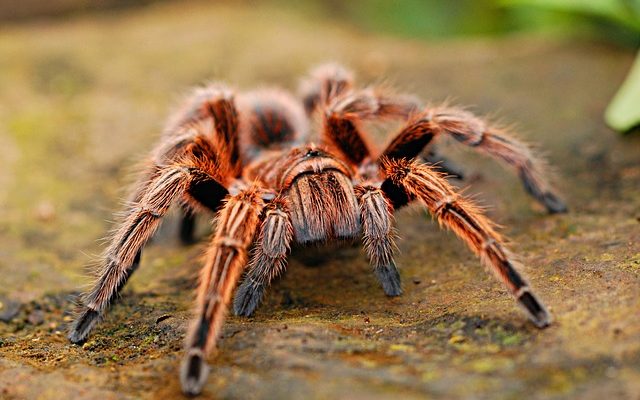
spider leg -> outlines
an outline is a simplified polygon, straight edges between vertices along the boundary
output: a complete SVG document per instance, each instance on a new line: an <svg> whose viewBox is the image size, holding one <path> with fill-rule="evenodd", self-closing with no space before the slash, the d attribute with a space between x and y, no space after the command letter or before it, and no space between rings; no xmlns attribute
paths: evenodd
<svg viewBox="0 0 640 400"><path fill-rule="evenodd" d="M315 111L329 104L335 99L343 96L354 91L354 80L353 73L339 64L333 63L327 63L319 66L311 71L308 77L302 81L299 87L299 92L308 115L312 115ZM388 118L406 118L419 108L419 102L415 97L406 95L399 96L393 94L381 87L369 88L359 91L361 96L367 96L376 106L375 117Z"/></svg>
<svg viewBox="0 0 640 400"><path fill-rule="evenodd" d="M400 276L393 258L393 252L395 248L393 224L393 206L385 196L383 191L375 186L365 185L357 185L355 190L358 197L364 237L364 246L373 267L374 272L382 286L386 296L399 296L402 292Z"/></svg>
<svg viewBox="0 0 640 400"><path fill-rule="evenodd" d="M471 113L456 108L439 107L427 109L410 120L402 130L392 141L385 150L382 156L391 159L412 159L418 156L427 144L434 138L443 134L449 135L458 141L492 157L503 161L517 170L519 176L527 192L546 207L549 213L566 212L567 208L563 202L554 192L550 184L545 177L547 175L544 162L534 156L529 147L525 144L512 137L502 129L490 126L485 122Z"/></svg>
<svg viewBox="0 0 640 400"><path fill-rule="evenodd" d="M163 134L163 140L154 150L152 156L153 165L144 176L144 180L137 185L138 189L133 196L133 201L138 201L146 183L151 181L158 166L167 165L186 156L200 158L203 163L215 162L219 170L223 165L225 170L218 174L225 177L237 174L239 163L238 129L239 121L238 115L231 90L220 84L212 84L205 87L195 89L187 99L181 109L170 118ZM219 187L205 179L193 183L189 190L190 204L215 213L227 191L220 192ZM186 245L195 242L193 234L195 226L196 210L188 206L183 207L179 233L180 240ZM210 160L202 160L209 156Z"/></svg>
<svg viewBox="0 0 640 400"><path fill-rule="evenodd" d="M402 159L404 160L384 160L382 165L387 177L382 186L383 190L388 190L394 186L405 191L412 197L421 200L438 221L452 231L469 246L474 253L480 256L482 261L509 290L537 327L543 328L549 325L551 321L551 317L547 310L534 294L527 283L516 270L514 261L504 246L502 238L494 229L494 225L473 203L456 193L444 178L431 167Z"/></svg>
<svg viewBox="0 0 640 400"><path fill-rule="evenodd" d="M80 314L71 327L69 338L72 342L77 343L84 341L104 310L115 298L128 279L139 264L142 246L151 237L158 227L161 219L166 213L172 203L183 195L192 181L192 173L188 167L181 165L173 165L162 169L157 176L147 187L139 202L134 205L128 212L123 222L115 233L106 252L98 278L90 292L86 294L83 300L84 307Z"/></svg>
<svg viewBox="0 0 640 400"><path fill-rule="evenodd" d="M130 198L130 202L138 202L145 191L147 186L157 175L160 168L170 165L185 157L202 159L202 162L215 163L220 171L219 176L236 176L239 162L238 127L238 116L233 97L230 90L221 84L213 84L202 88L197 88L189 95L181 108L173 115L169 119L165 127L160 143L152 151L149 164L140 175L141 179L137 182ZM215 204L203 204L207 208L214 205L213 212L220 202L216 200ZM201 199L207 198L210 193L202 193ZM211 159L205 161L207 157Z"/></svg>
<svg viewBox="0 0 640 400"><path fill-rule="evenodd" d="M206 256L205 264L201 272L196 304L195 318L189 330L186 342L186 353L181 370L181 382L183 390L186 394L194 395L200 393L207 374L206 356L215 346L227 309L234 288L246 263L248 248L253 239L264 204L259 192L253 188L228 198L224 206L218 214L216 231Z"/></svg>
<svg viewBox="0 0 640 400"><path fill-rule="evenodd" d="M293 229L286 204L283 199L275 199L268 206L252 256L247 268L247 272L235 295L234 302L234 313L239 316L251 316L259 304L266 288L270 285L271 281L282 273L286 267L287 257L293 236Z"/></svg>
<svg viewBox="0 0 640 400"><path fill-rule="evenodd" d="M83 297L83 309L71 327L69 339L76 344L85 340L108 305L112 303L138 265L142 248L156 230L171 204L181 198L192 208L202 208L216 210L227 192L226 186L233 174L235 151L229 151L237 146L235 111L230 95L225 90L209 88L205 96L198 92L200 108L191 107L189 112L180 113L180 124L169 129L166 138L155 150L152 159L153 165L146 170L130 198L133 205L126 213L125 218L113 237L104 257L98 278L90 292Z"/></svg>
<svg viewBox="0 0 640 400"><path fill-rule="evenodd" d="M154 161L159 164L178 158L183 152L187 151L194 137L201 135L212 141L214 147L218 150L217 159L219 166L226 168L231 176L238 176L239 170L241 164L238 132L239 118L232 90L221 84L212 84L205 87L195 89L184 103L183 107L170 118L163 135L163 141L154 152Z"/></svg>
<svg viewBox="0 0 640 400"><path fill-rule="evenodd" d="M362 129L362 121L392 118L406 118L418 109L418 102L414 97L393 95L380 88L370 88L362 90L354 90L354 83L353 74L342 66L335 64L325 64L311 71L310 77L303 81L299 90L308 115L319 109L322 113L322 141L340 151L346 159L357 165L370 158L372 153L372 146L361 133Z"/></svg>
<svg viewBox="0 0 640 400"><path fill-rule="evenodd" d="M370 98L353 94L343 97L339 97L335 99L324 108L323 118L322 141L337 149L343 154L344 158L357 165L361 164L364 160L370 158L372 146L361 133L362 129L361 124L362 115L375 109L375 104L369 103Z"/></svg>
<svg viewBox="0 0 640 400"><path fill-rule="evenodd" d="M310 72L308 77L301 81L299 88L299 93L302 98L307 115L311 116L317 109L325 105L334 98L352 89L354 82L353 73L337 63L326 63L315 68Z"/></svg>
<svg viewBox="0 0 640 400"><path fill-rule="evenodd" d="M407 117L412 109L416 107L414 102L410 101L404 102L380 96L372 88L355 92L350 92L335 98L324 107L322 137L322 141L341 152L345 158L355 164L360 165L371 158L373 147L368 141L362 127L364 121L374 121L388 118Z"/></svg>
<svg viewBox="0 0 640 400"><path fill-rule="evenodd" d="M277 149L302 143L306 140L309 134L309 121L299 100L285 90L269 89L262 89L241 94L238 98L238 107L242 115L239 127L239 134L242 140L244 154L247 160L253 159L265 150Z"/></svg>

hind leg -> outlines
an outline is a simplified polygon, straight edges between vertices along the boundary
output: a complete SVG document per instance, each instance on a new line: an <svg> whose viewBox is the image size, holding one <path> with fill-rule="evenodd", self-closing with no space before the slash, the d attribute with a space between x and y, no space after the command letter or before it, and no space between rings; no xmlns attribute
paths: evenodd
<svg viewBox="0 0 640 400"><path fill-rule="evenodd" d="M393 253L395 249L392 212L394 208L385 196L383 191L375 186L362 185L354 187L358 196L363 230L363 243L375 274L387 296L399 296L402 292L400 276L393 258Z"/></svg>
<svg viewBox="0 0 640 400"><path fill-rule="evenodd" d="M504 162L509 166L517 171L526 191L539 202L544 205L549 213L567 212L567 207L555 192L548 179L549 175L544 161L533 153L529 146L510 135L504 130L490 125L474 115L461 109L445 107L428 108L421 113L414 116L393 139L383 153L383 157L394 160L407 159L415 159L432 140L444 135L450 136L462 143L493 158Z"/></svg>

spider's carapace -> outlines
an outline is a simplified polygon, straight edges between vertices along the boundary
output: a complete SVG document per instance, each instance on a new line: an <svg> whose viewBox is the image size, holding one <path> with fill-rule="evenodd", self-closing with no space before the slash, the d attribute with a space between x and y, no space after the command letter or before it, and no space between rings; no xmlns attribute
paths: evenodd
<svg viewBox="0 0 640 400"><path fill-rule="evenodd" d="M349 71L332 63L315 69L302 85L300 100L282 90L265 90L235 94L223 85L211 85L196 91L168 123L164 135L150 158L151 162L132 191L129 208L109 243L94 287L84 296L82 308L68 335L73 343L83 342L139 264L143 247L173 203L180 202L185 210L180 236L187 242L193 239L193 212L206 211L217 212L216 224L201 272L194 317L186 341L186 353L181 371L182 388L187 395L201 392L207 373L206 356L213 350L234 291L240 281L232 304L236 315L252 315L271 281L283 272L292 243L328 242L360 236L375 273L386 295L397 296L402 292L399 273L393 258L394 244L393 212L414 200L423 204L443 226L455 232L507 288L537 327L544 328L552 318L517 270L503 239L483 212L448 183L445 175L462 177L434 152L433 142L445 135L502 161L516 170L526 190L552 213L567 210L549 184L543 162L536 158L527 146L499 128L490 125L467 111L448 107L423 107L414 97L402 96L377 88L357 88ZM402 120L402 126L382 151L377 151L365 133L366 124L388 119ZM309 125L314 115L320 124L316 145L312 143Z"/></svg>

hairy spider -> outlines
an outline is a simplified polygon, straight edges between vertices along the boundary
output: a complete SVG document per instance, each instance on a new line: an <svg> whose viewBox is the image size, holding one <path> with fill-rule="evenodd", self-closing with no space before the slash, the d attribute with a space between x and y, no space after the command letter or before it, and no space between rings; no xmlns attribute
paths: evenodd
<svg viewBox="0 0 640 400"><path fill-rule="evenodd" d="M527 146L468 112L448 107L423 107L413 97L396 95L378 88L356 89L351 72L331 63L313 70L301 87L302 102L281 90L263 90L237 94L220 84L198 89L169 122L147 169L131 194L131 205L111 239L93 289L84 296L82 309L70 330L69 339L75 343L84 341L99 319L138 266L143 245L151 237L172 203L181 201L185 212L180 236L187 242L193 238L193 211L217 211L217 222L200 276L194 317L186 341L186 352L180 374L183 391L188 394L200 393L207 374L206 356L214 349L234 288L245 270L244 278L236 293L233 307L236 315L249 316L254 312L270 282L284 271L292 242L303 244L353 238L360 234L378 280L387 296L399 296L402 291L399 273L393 258L394 244L393 212L414 200L422 202L441 224L456 233L505 286L537 327L544 328L552 318L517 269L493 223L472 202L455 191L432 162L431 141L446 135L515 167L528 192L552 212L565 212L565 207L545 178L544 164L535 158ZM404 124L382 152L376 151L363 130L363 123L398 118ZM320 145L309 143L309 117L317 113L321 119Z"/></svg>

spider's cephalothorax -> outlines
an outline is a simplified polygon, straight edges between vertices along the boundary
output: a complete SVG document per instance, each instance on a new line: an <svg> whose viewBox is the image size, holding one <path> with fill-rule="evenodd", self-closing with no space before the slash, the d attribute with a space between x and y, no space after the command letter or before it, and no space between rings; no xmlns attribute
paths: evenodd
<svg viewBox="0 0 640 400"><path fill-rule="evenodd" d="M184 393L200 393L206 376L205 356L214 348L234 289L245 271L233 303L235 314L247 316L254 312L270 282L284 270L291 243L324 242L362 236L365 249L386 295L401 295L400 277L393 259L394 242L393 211L413 201L419 201L445 226L462 239L507 288L537 327L548 326L552 318L514 266L514 262L492 222L471 201L457 193L444 177L444 173L461 177L434 154L432 142L445 135L503 161L516 169L528 192L552 212L566 211L562 201L552 192L542 165L524 144L466 111L445 107L424 107L413 97L395 95L375 88L357 89L350 73L338 65L325 65L313 71L301 87L301 101L280 90L263 90L235 95L223 85L213 85L197 90L168 124L162 140L151 156L151 166L145 171L130 198L132 204L110 242L93 289L84 296L82 309L68 336L73 343L83 342L139 264L142 248L155 231L172 203L181 201L185 211L181 232L184 241L192 241L194 211L217 211L217 222L201 273L194 319L186 340L186 354L180 374ZM363 131L363 123L396 118L404 123L383 151L376 151ZM309 144L309 118L317 113L321 122L319 145Z"/></svg>

